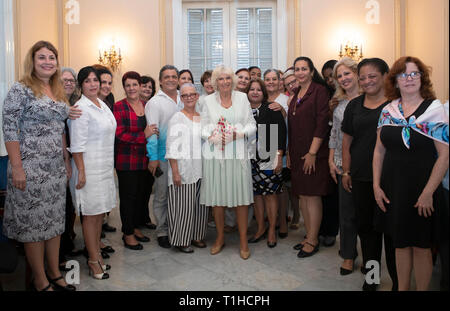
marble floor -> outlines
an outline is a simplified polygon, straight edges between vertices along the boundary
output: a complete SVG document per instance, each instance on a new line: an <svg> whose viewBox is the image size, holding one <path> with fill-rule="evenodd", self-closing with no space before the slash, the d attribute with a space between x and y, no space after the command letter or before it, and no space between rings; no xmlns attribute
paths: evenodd
<svg viewBox="0 0 450 311"><path fill-rule="evenodd" d="M80 265L80 284L76 285L78 291L245 291L360 291L365 278L359 270L361 263L361 256L356 259L357 270L349 276L340 276L339 271L341 260L338 255L339 237L333 247L321 247L319 252L311 258L297 259L297 252L291 248L304 236L304 226L297 230L290 230L287 239L278 239L278 245L272 249L268 248L265 240L250 245L251 257L245 261L240 258L238 232L226 233L226 246L219 255L212 256L209 252L215 238L215 229L210 227L205 240L209 247L204 249L195 248L194 254L186 254L174 249L164 249L158 246L155 231L144 229L143 233L151 238L151 243L143 243L144 247L143 251L134 251L124 248L119 230L114 233L107 233L104 242L114 248L115 252L105 262L112 266L109 280L96 280L88 276L87 260L82 256L74 258ZM15 274L7 275L0 275L4 290L24 290L24 261L22 257ZM381 272L382 277L379 291L390 291L391 284L383 258ZM439 261L434 270L430 290L439 290ZM115 208L109 218L109 223L120 229L119 209ZM76 245L80 248L83 244L80 224L77 219L76 228ZM249 237L257 230L254 219L249 228Z"/></svg>

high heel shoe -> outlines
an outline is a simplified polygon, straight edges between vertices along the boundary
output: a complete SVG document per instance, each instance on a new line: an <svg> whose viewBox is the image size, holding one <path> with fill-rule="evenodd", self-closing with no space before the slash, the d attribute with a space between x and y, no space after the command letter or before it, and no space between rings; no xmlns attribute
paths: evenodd
<svg viewBox="0 0 450 311"><path fill-rule="evenodd" d="M89 271L89 275L98 280L104 280L109 278L109 274L104 272L103 266L101 265L100 261L88 261ZM102 273L96 274L93 271L89 265L90 264L98 264L102 269Z"/></svg>
<svg viewBox="0 0 450 311"><path fill-rule="evenodd" d="M277 242L271 242L267 241L267 245L269 248L273 248L277 246Z"/></svg>
<svg viewBox="0 0 450 311"><path fill-rule="evenodd" d="M268 227L263 234L257 238L255 237L257 236L255 236L248 240L248 243L256 243L266 238L268 231Z"/></svg>
<svg viewBox="0 0 450 311"><path fill-rule="evenodd" d="M225 247L225 243L224 243L220 246L213 246L210 251L211 256L212 255L215 255L221 252L224 247Z"/></svg>
<svg viewBox="0 0 450 311"><path fill-rule="evenodd" d="M250 254L250 250L246 251L240 250L240 256L243 260L247 260L250 256L251 252Z"/></svg>

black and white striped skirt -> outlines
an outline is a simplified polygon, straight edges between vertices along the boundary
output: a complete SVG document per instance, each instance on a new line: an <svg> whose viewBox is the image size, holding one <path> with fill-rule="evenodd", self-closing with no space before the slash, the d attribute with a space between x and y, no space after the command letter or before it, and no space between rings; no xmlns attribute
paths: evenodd
<svg viewBox="0 0 450 311"><path fill-rule="evenodd" d="M197 183L189 184L183 184L179 187L174 185L169 186L168 207L168 217L169 239L172 246L190 246L192 240L203 240L206 234L209 209L203 205L200 205L200 195L201 179Z"/></svg>

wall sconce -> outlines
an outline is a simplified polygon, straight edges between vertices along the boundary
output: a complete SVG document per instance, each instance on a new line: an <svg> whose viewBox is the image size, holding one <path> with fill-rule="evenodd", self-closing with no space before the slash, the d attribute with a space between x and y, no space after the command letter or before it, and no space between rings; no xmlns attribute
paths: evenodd
<svg viewBox="0 0 450 311"><path fill-rule="evenodd" d="M122 62L122 60L121 51L119 47L118 52L117 51L115 45L111 45L109 49L110 50L104 50L103 55L100 48L99 51L99 56L98 60L101 64L110 68L113 72L117 71L118 68Z"/></svg>
<svg viewBox="0 0 450 311"><path fill-rule="evenodd" d="M344 47L344 49L342 43L340 46L339 56L342 60L343 57L348 57L358 62L363 58L362 45L361 43L360 48L358 45L354 45L351 43L346 43Z"/></svg>

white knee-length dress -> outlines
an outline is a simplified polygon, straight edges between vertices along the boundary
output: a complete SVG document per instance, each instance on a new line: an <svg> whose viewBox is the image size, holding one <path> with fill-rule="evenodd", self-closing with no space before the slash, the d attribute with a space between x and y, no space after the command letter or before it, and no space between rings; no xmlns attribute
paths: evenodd
<svg viewBox="0 0 450 311"><path fill-rule="evenodd" d="M70 182L70 186L73 202L77 213L86 216L98 215L109 212L112 208L116 206L116 189L114 179L114 143L117 124L113 114L106 104L99 99L101 109L83 95L80 100L76 103L82 111L82 116L75 120L69 120L70 144L70 149L71 153L83 153L83 159L85 168L86 180L85 186L81 189L75 189L78 179L78 171L73 159L72 164L73 171Z"/></svg>

